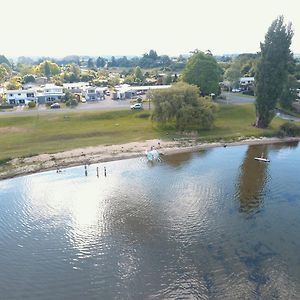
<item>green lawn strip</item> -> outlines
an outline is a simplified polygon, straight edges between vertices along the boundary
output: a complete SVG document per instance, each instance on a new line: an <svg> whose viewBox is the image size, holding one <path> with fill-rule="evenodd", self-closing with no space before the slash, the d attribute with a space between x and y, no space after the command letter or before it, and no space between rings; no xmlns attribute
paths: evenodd
<svg viewBox="0 0 300 300"><path fill-rule="evenodd" d="M171 139L177 137L184 137L184 134L177 133L173 124L166 126L159 126L148 117L139 117L146 112L133 112L126 110L122 111L88 112L55 113L36 116L6 116L0 118L0 161L10 158L31 156L36 154L47 153L52 153L87 146L119 144L156 138L163 139ZM225 139L254 136L272 136L283 121L276 118L271 124L270 128L263 130L251 126L255 119L255 112L253 104L244 104L242 105L220 105L216 114L216 118L214 126L211 130L204 130L199 132L199 139L208 141L212 140Z"/></svg>
<svg viewBox="0 0 300 300"><path fill-rule="evenodd" d="M137 141L159 137L159 133L148 119L136 117L140 112L123 111L119 112L114 111L110 112L77 113L42 115L38 117L29 116L11 117L0 118L0 128L1 132L0 139L0 160L9 157L18 157L48 152L56 152L81 147L103 144L116 144L125 143L131 141Z"/></svg>

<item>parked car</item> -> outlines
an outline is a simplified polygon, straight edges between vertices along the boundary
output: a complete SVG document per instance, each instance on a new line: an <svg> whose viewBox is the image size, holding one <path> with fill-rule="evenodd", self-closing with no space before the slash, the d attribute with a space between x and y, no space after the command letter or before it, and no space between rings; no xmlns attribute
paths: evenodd
<svg viewBox="0 0 300 300"><path fill-rule="evenodd" d="M236 88L232 89L233 94L234 93L237 93L241 91L241 89L237 88Z"/></svg>
<svg viewBox="0 0 300 300"><path fill-rule="evenodd" d="M84 98L82 98L81 101L82 103L86 103L88 101Z"/></svg>
<svg viewBox="0 0 300 300"><path fill-rule="evenodd" d="M56 109L60 108L60 104L58 103L54 103L51 105L50 106L51 109Z"/></svg>
<svg viewBox="0 0 300 300"><path fill-rule="evenodd" d="M131 110L140 109L142 109L143 108L141 103L136 103L130 106Z"/></svg>

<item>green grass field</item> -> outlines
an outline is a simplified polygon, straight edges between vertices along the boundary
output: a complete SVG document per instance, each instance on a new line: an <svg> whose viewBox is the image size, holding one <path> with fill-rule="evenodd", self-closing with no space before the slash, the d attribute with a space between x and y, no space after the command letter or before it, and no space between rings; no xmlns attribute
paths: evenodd
<svg viewBox="0 0 300 300"><path fill-rule="evenodd" d="M60 112L35 116L0 116L0 163L5 161L10 158L31 156L36 154L47 153L52 153L75 148L98 145L105 145L118 144L157 138L162 139L169 139L175 137L181 137L182 135L176 132L175 128L171 125L163 127L159 126L148 117L146 111L142 112L133 112L126 110L122 111L80 112L60 113ZM199 134L199 139L208 141L222 139L230 139L242 136L271 136L282 122L275 118L269 129L264 130L258 129L251 126L255 118L254 106L251 104L243 105L220 105L217 114L214 128L208 131L201 131Z"/></svg>

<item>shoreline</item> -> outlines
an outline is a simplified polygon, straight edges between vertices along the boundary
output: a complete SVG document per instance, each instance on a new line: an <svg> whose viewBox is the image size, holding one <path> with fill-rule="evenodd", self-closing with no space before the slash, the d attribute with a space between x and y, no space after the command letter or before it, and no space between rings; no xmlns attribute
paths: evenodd
<svg viewBox="0 0 300 300"><path fill-rule="evenodd" d="M296 141L300 141L300 137L276 138L269 138L264 137L260 138L250 138L232 142L217 142L193 144L188 145L179 141L149 140L141 142L133 142L125 144L107 146L103 145L92 147L80 148L53 154L42 154L25 158L16 158L8 162L11 167L6 171L0 172L0 180L3 180L26 175L52 170L61 169L87 164L92 164L105 162L139 157L144 156L145 150L150 149L152 146L164 155L171 155L180 153L195 152L211 148L227 146L229 147L243 145L250 145L267 144L291 142Z"/></svg>

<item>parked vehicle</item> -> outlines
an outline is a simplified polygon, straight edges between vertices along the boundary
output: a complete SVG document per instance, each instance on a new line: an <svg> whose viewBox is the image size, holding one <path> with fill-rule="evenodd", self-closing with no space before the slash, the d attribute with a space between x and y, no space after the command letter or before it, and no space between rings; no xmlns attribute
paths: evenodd
<svg viewBox="0 0 300 300"><path fill-rule="evenodd" d="M60 108L60 104L58 103L54 103L51 105L50 106L51 109L56 109Z"/></svg>
<svg viewBox="0 0 300 300"><path fill-rule="evenodd" d="M144 108L142 107L142 103L136 103L130 106L131 110L140 109Z"/></svg>
<svg viewBox="0 0 300 300"><path fill-rule="evenodd" d="M233 91L231 92L236 93L241 92L241 89L237 88L235 88L231 90Z"/></svg>

